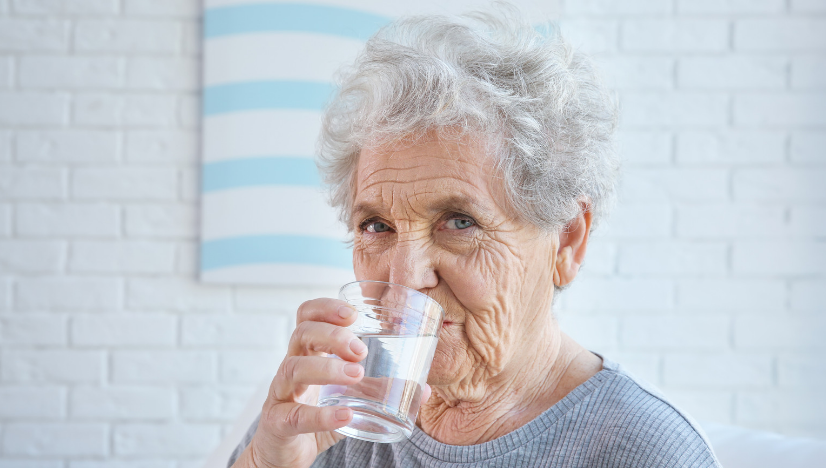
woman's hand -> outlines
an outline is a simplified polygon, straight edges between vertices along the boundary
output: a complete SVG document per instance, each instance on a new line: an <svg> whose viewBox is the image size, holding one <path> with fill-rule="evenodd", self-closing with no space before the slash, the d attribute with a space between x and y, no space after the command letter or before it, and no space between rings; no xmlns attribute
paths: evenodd
<svg viewBox="0 0 826 468"><path fill-rule="evenodd" d="M251 442L233 467L280 468L308 468L318 455L345 437L333 431L350 423L353 415L351 409L341 406L315 407L320 384L352 385L363 379L364 369L357 363L367 356L367 346L346 327L356 320L356 311L344 301L332 299L315 299L300 305L297 315L297 325L291 337L287 354L272 382L257 430ZM334 354L340 358L327 357L325 353Z"/></svg>

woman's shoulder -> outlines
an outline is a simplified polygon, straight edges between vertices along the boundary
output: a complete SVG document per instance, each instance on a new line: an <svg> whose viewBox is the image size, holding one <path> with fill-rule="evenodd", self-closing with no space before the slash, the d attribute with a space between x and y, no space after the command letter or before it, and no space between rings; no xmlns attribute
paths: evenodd
<svg viewBox="0 0 826 468"><path fill-rule="evenodd" d="M635 376L621 365L601 356L603 360L603 369L600 373L603 378L603 383L595 392L595 396L603 405L607 405L619 410L614 416L623 415L622 419L634 420L639 419L663 418L672 419L684 426L691 428L704 437L698 424L685 412L679 408L664 395L657 387L641 378Z"/></svg>
<svg viewBox="0 0 826 468"><path fill-rule="evenodd" d="M708 440L700 427L690 416L675 405L653 385L634 376L620 365L603 357L603 383L591 394L592 400L588 403L599 420L599 430L593 434L597 446L602 448L602 455L615 460L621 459L629 461L628 466L665 466L712 467L720 466Z"/></svg>

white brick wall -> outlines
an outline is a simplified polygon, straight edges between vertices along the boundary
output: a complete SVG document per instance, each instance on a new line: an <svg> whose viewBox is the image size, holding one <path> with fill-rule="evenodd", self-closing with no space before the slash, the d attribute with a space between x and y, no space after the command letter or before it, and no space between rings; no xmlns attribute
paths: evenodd
<svg viewBox="0 0 826 468"><path fill-rule="evenodd" d="M104 277L72 276L18 277L15 282L15 308L24 311L60 310L91 311L110 311L120 306L122 293L121 281L116 278Z"/></svg>
<svg viewBox="0 0 826 468"><path fill-rule="evenodd" d="M655 19L628 19L623 22L620 42L623 50L634 52L721 52L726 50L729 40L729 29L726 21L719 19L671 19L657 18Z"/></svg>
<svg viewBox="0 0 826 468"><path fill-rule="evenodd" d="M215 424L171 424L167 425L149 424L124 424L115 427L113 444L115 454L128 457L140 456L145 457L158 457L187 455L196 456L203 454L205 447L211 447L217 445L220 440L220 426Z"/></svg>
<svg viewBox="0 0 826 468"><path fill-rule="evenodd" d="M244 404L255 385L270 379L283 355L297 305L309 298L335 295L335 289L237 288L197 284L199 92L199 2L195 0L0 0L0 468L196 468ZM606 354L655 384L699 418L801 435L826 437L826 418L814 389L826 386L823 360L815 357L823 350L826 333L826 85L826 3L819 0L570 0L563 2L562 29L576 46L596 55L623 107L619 135L625 167L619 207L595 235L581 278L557 300L562 327L592 349Z"/></svg>
<svg viewBox="0 0 826 468"><path fill-rule="evenodd" d="M685 14L760 14L783 13L785 9L786 0L678 0L677 4L679 12Z"/></svg>
<svg viewBox="0 0 826 468"><path fill-rule="evenodd" d="M18 349L10 347L10 349L5 349L0 356L2 367L0 371L0 378L3 382L26 383L50 383L59 384L84 382L89 383L101 383L104 377L106 357L104 351L94 350L69 350L57 348L47 349Z"/></svg>
<svg viewBox="0 0 826 468"><path fill-rule="evenodd" d="M63 389L57 388L45 388L29 386L8 386L0 389L0 417L11 419L23 418L28 419L58 419L64 417L65 398Z"/></svg>
<svg viewBox="0 0 826 468"><path fill-rule="evenodd" d="M72 390L70 401L70 416L79 419L123 419L146 420L165 420L174 417L176 398L174 390L170 388L129 386L130 387L78 387Z"/></svg>
<svg viewBox="0 0 826 468"><path fill-rule="evenodd" d="M112 317L88 316L77 315L72 320L70 331L72 345L79 347L126 347L130 348L141 347L174 347L177 341L177 320L175 316L154 314L118 314Z"/></svg>
<svg viewBox="0 0 826 468"><path fill-rule="evenodd" d="M15 12L19 13L36 14L88 14L92 15L99 14L113 13L117 12L118 0L9 0L13 2Z"/></svg>
<svg viewBox="0 0 826 468"><path fill-rule="evenodd" d="M34 56L36 57L22 57L18 62L18 83L21 88L39 88L98 89L118 88L122 85L124 64L122 59L105 57Z"/></svg>
<svg viewBox="0 0 826 468"><path fill-rule="evenodd" d="M0 321L0 341L8 345L54 345L59 346L67 344L66 321L63 317L56 317L51 314L27 314L19 316L1 316Z"/></svg>
<svg viewBox="0 0 826 468"><path fill-rule="evenodd" d="M3 50L20 51L27 53L38 51L65 51L69 49L70 39L70 21L50 19L38 19L5 17L0 20L0 42Z"/></svg>
<svg viewBox="0 0 826 468"><path fill-rule="evenodd" d="M181 390L179 399L181 414L189 420L198 421L219 421L232 420L245 406L254 388L247 386L231 385L233 386L217 386L185 388ZM789 369L793 373L796 369ZM794 379L794 374L789 376Z"/></svg>
<svg viewBox="0 0 826 468"><path fill-rule="evenodd" d="M680 66L677 77L678 86L683 89L732 89L743 90L784 89L787 79L786 75L787 63L786 58L766 57L752 57L737 56L733 57L688 57L680 61Z"/></svg>
<svg viewBox="0 0 826 468"><path fill-rule="evenodd" d="M736 50L750 51L781 52L823 51L826 47L826 20L821 17L802 16L779 18L746 18L738 19L734 24L734 46Z"/></svg>
<svg viewBox="0 0 826 468"><path fill-rule="evenodd" d="M112 351L112 381L119 383L129 383L133 384L142 383L207 383L216 381L216 354L210 351L166 350L160 351L141 350L137 351Z"/></svg>
<svg viewBox="0 0 826 468"><path fill-rule="evenodd" d="M67 201L58 203L17 203L14 212L14 225L16 234L25 237L67 238L78 237L88 238L105 237L116 237L121 233L120 222L120 210L118 206L104 203L76 203Z"/></svg>
<svg viewBox="0 0 826 468"><path fill-rule="evenodd" d="M620 147L625 164L618 208L607 224L595 233L596 263L586 261L582 278L560 297L557 308L562 326L582 342L615 358L639 375L662 387L672 398L699 418L826 439L826 406L816 403L826 364L810 357L824 346L826 303L826 149L826 58L826 3L812 0L749 0L601 1L564 1L564 25L583 27L572 35L585 50L596 52L608 76L606 81L618 91L621 106ZM598 25L617 34L611 44L609 34L582 39Z"/></svg>
<svg viewBox="0 0 826 468"><path fill-rule="evenodd" d="M87 163L96 163L115 162L119 158L120 150L119 135L113 132L97 130L49 130L45 131L31 130L22 130L17 133L15 153L17 160L21 162L42 163L64 163L68 162Z"/></svg>
<svg viewBox="0 0 826 468"><path fill-rule="evenodd" d="M68 94L63 93L20 91L0 91L0 124L7 125L61 125L67 123L69 100Z"/></svg>
<svg viewBox="0 0 826 468"><path fill-rule="evenodd" d="M716 163L725 164L741 163L745 165L759 163L782 163L785 158L786 136L782 131L728 131L724 132L694 131L681 132L677 135L676 152L676 158L679 163L694 164L712 164Z"/></svg>
<svg viewBox="0 0 826 468"><path fill-rule="evenodd" d="M112 19L92 20L78 19L76 23L73 37L76 50L84 52L115 52L138 53L175 53L180 51L182 43L182 23L163 19Z"/></svg>
<svg viewBox="0 0 826 468"><path fill-rule="evenodd" d="M100 457L108 455L108 429L105 424L97 423L62 422L58 423L10 423L5 426L2 442L2 447L4 454L18 457Z"/></svg>
<svg viewBox="0 0 826 468"><path fill-rule="evenodd" d="M824 89L826 84L822 78L826 72L826 58L819 56L804 56L793 60L792 65L791 84L794 89Z"/></svg>
<svg viewBox="0 0 826 468"><path fill-rule="evenodd" d="M98 273L105 272L116 273L120 272L135 273L172 273L174 269L174 254L175 244L170 242L122 241L79 241L72 244L72 249L68 269L72 272L83 272Z"/></svg>

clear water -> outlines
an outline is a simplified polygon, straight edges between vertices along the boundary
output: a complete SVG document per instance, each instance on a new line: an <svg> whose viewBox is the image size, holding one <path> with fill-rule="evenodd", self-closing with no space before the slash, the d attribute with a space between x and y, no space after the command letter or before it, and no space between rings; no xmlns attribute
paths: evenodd
<svg viewBox="0 0 826 468"><path fill-rule="evenodd" d="M422 391L437 343L437 336L408 336L373 334L357 335L367 345L368 355L361 363L365 370L365 377L357 384L349 386L329 385L321 387L318 406L329 406L338 405L350 407L354 412L353 421L346 427L337 431L345 435L375 442L395 442L411 435L418 413Z"/></svg>

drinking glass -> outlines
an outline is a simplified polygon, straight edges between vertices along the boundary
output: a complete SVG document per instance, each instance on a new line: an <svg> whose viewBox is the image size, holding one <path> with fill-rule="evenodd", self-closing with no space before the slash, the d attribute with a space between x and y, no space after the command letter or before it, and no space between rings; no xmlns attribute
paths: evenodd
<svg viewBox="0 0 826 468"><path fill-rule="evenodd" d="M355 385L324 385L320 390L318 406L345 406L352 409L354 416L350 424L336 431L342 434L367 441L386 443L399 441L411 435L418 413L422 393L438 341L438 335L444 316L443 308L434 300L425 294L398 284L375 281L359 281L344 285L339 292L339 298L354 306L358 315L356 321L349 327L368 347L368 355L361 363L364 368L364 378Z"/></svg>

